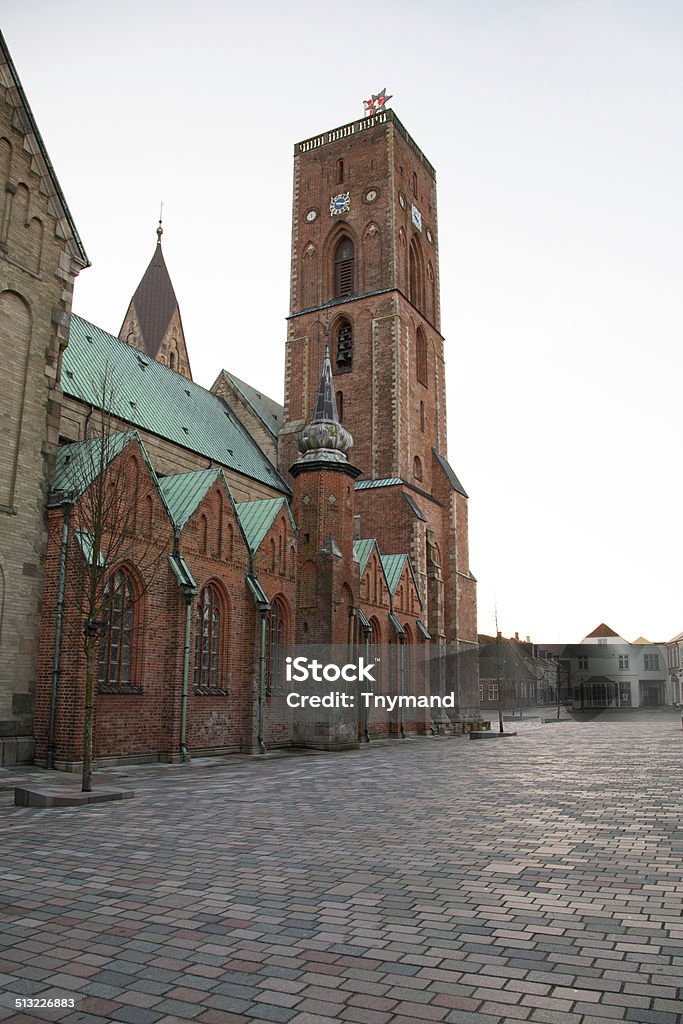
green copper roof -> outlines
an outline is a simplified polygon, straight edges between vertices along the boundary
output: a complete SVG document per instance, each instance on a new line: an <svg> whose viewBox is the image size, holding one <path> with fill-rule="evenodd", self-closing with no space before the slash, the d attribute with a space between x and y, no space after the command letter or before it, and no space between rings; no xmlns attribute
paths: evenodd
<svg viewBox="0 0 683 1024"><path fill-rule="evenodd" d="M261 393L250 385L224 370L227 377L241 394L246 402L274 437L278 435L282 425L284 416L284 410L283 406Z"/></svg>
<svg viewBox="0 0 683 1024"><path fill-rule="evenodd" d="M393 554L391 555L382 555L381 560L390 593L393 597L402 573L407 558L407 554Z"/></svg>
<svg viewBox="0 0 683 1024"><path fill-rule="evenodd" d="M63 355L61 385L66 394L100 408L103 402L117 418L171 441L246 476L266 484L283 493L289 493L288 487L237 418L220 398L74 314L71 319L70 341Z"/></svg>
<svg viewBox="0 0 683 1024"><path fill-rule="evenodd" d="M240 524L245 534L250 551L253 553L257 550L283 506L287 509L287 513L294 528L294 523L288 503L284 498L269 499L235 503Z"/></svg>
<svg viewBox="0 0 683 1024"><path fill-rule="evenodd" d="M360 577L364 572L373 549L376 544L375 539L363 539L354 541L354 560L359 562Z"/></svg>
<svg viewBox="0 0 683 1024"><path fill-rule="evenodd" d="M179 530L183 529L216 479L220 477L227 486L222 470L216 468L209 470L197 471L174 475L163 478L159 481L161 491L168 506L174 524Z"/></svg>
<svg viewBox="0 0 683 1024"><path fill-rule="evenodd" d="M355 483L355 489L360 490L399 485L405 482L400 478L385 478L378 480L363 480Z"/></svg>
<svg viewBox="0 0 683 1024"><path fill-rule="evenodd" d="M56 504L63 496L68 495L75 500L86 490L99 474L102 469L109 465L131 440L137 437L136 431L127 431L61 446L58 450L56 458L55 475L51 496L50 504Z"/></svg>

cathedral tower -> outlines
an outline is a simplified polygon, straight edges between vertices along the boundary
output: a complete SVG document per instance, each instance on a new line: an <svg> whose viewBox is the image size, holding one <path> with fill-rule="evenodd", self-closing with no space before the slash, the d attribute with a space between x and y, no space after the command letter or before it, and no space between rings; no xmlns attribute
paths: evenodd
<svg viewBox="0 0 683 1024"><path fill-rule="evenodd" d="M291 289L284 424L280 449L290 448L315 391L325 329L329 330L332 367L340 419L356 437L354 459L366 476L375 479L397 477L431 490L432 448L446 455L443 339L440 332L438 242L435 171L392 111L383 112L298 144L295 151Z"/></svg>
<svg viewBox="0 0 683 1024"><path fill-rule="evenodd" d="M355 507L359 537L376 539L383 553L406 552L411 556L431 640L440 644L476 645L476 582L469 570L467 496L447 459L444 341L441 331L439 288L439 245L435 170L393 112L386 109L295 145L290 308L286 349L284 422L278 437L278 464L284 476L294 461L297 438L314 400L324 345L329 338L332 383L340 421L354 436L354 462L364 476L355 484ZM477 700L470 694L461 702L470 706Z"/></svg>

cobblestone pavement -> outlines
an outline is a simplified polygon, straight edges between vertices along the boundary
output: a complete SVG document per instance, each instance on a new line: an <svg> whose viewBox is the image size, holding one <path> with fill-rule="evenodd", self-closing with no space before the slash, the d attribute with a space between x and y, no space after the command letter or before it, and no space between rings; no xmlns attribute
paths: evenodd
<svg viewBox="0 0 683 1024"><path fill-rule="evenodd" d="M683 833L681 819L683 733L678 715L673 713L528 728L512 739L471 742L458 738L397 741L350 753L113 769L98 775L136 790L135 799L112 804L45 810L11 807L8 788L0 793L0 1021L56 1020L76 1024L116 1021L126 1024L254 1024L258 1022L392 1024L510 1024L517 1021L576 1024L616 1021L680 1024L683 1020ZM13 999L51 996L75 999L75 1008L16 1011Z"/></svg>

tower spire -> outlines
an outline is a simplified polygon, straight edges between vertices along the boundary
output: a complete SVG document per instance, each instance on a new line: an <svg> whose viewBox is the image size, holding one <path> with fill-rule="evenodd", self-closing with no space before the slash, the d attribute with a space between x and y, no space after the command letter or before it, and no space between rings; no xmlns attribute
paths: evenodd
<svg viewBox="0 0 683 1024"><path fill-rule="evenodd" d="M300 457L290 471L295 475L307 468L341 470L354 477L361 472L349 463L347 456L353 445L353 437L341 424L339 420L330 362L329 347L326 340L320 378L312 417L299 435L298 446Z"/></svg>

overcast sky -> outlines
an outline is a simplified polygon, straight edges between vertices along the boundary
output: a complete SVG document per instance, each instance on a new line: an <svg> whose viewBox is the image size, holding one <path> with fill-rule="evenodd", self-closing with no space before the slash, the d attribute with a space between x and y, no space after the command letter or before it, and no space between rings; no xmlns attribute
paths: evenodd
<svg viewBox="0 0 683 1024"><path fill-rule="evenodd" d="M479 581L479 629L492 631L496 604L500 629L547 642L576 642L603 620L628 639L666 640L683 628L680 522L683 492L680 446L681 371L683 6L678 0L427 0L386 4L303 2L94 2L37 0L5 7L2 28L92 264L78 279L73 310L115 334L153 251L160 199L164 201L164 253L179 300L194 377L208 388L223 366L281 401L288 293L293 143L362 116L362 99L386 86L397 114L437 170L443 330L446 338L450 460L470 495L470 564Z"/></svg>

